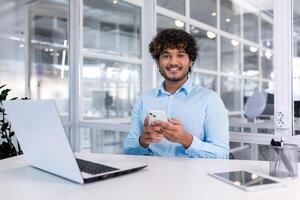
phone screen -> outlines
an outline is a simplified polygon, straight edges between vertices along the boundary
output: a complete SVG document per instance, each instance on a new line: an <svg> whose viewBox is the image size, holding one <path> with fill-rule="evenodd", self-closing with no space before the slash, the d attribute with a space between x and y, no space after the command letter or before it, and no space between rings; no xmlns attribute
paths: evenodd
<svg viewBox="0 0 300 200"><path fill-rule="evenodd" d="M228 171L230 172L214 173L213 175L229 181L238 186L243 186L248 187L262 185L270 184L275 183L279 183L279 182L272 180L268 178L257 175L257 174L246 171Z"/></svg>

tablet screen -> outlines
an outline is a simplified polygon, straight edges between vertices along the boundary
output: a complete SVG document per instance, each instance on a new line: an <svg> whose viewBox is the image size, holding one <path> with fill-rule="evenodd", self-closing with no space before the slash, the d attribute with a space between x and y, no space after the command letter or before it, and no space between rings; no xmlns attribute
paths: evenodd
<svg viewBox="0 0 300 200"><path fill-rule="evenodd" d="M275 183L279 183L279 182L257 175L257 174L246 171L228 171L230 172L214 173L213 175L221 178L233 183L234 185L247 187L263 185Z"/></svg>

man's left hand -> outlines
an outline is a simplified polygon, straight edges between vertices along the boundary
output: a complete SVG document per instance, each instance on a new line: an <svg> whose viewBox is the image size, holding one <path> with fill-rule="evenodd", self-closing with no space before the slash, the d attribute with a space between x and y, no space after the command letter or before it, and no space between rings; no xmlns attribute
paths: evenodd
<svg viewBox="0 0 300 200"><path fill-rule="evenodd" d="M160 133L168 140L172 142L179 143L183 145L183 147L187 149L191 144L193 139L193 136L189 133L184 130L180 121L176 119L172 118L171 117L168 121L168 122L161 121L159 120L155 122L155 125L157 125L161 127Z"/></svg>

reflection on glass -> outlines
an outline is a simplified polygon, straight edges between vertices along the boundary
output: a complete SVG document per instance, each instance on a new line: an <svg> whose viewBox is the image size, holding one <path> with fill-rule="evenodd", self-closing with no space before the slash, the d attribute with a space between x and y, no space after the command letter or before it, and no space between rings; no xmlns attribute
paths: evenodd
<svg viewBox="0 0 300 200"><path fill-rule="evenodd" d="M294 109L294 123L295 133L296 135L300 135L300 1L296 0L294 0L293 3L293 12L294 16L293 25L293 32L294 30L293 37L294 55L293 60L293 89Z"/></svg>
<svg viewBox="0 0 300 200"><path fill-rule="evenodd" d="M262 116L264 116L273 117L274 113L274 82L263 82L262 85L262 92L266 94L267 99L267 103L265 109L262 114Z"/></svg>
<svg viewBox="0 0 300 200"><path fill-rule="evenodd" d="M259 89L258 85L259 87L258 81L254 80L245 79L244 82L244 93L243 91L244 96L243 100L244 106L246 102L247 102L248 98L255 94L257 91L258 93L258 87Z"/></svg>
<svg viewBox="0 0 300 200"><path fill-rule="evenodd" d="M217 10L217 1L215 0L190 0L190 17L194 19L212 26L216 27L216 23L218 15Z"/></svg>
<svg viewBox="0 0 300 200"><path fill-rule="evenodd" d="M273 52L270 50L266 50L268 51L263 51L262 54L261 58L262 64L262 77L266 79L274 79L274 75L273 62Z"/></svg>
<svg viewBox="0 0 300 200"><path fill-rule="evenodd" d="M158 33L163 30L166 29L170 28L174 28L182 30L186 29L185 28L185 23L180 20L176 19L173 19L165 16L159 15L157 15L157 33Z"/></svg>
<svg viewBox="0 0 300 200"><path fill-rule="evenodd" d="M185 15L185 0L178 0L174 1L166 0L157 0L157 5L170 10L180 14L183 15Z"/></svg>
<svg viewBox="0 0 300 200"><path fill-rule="evenodd" d="M0 31L1 29L0 38L0 43L2 47L0 50L0 86L6 84L6 88L12 89L9 93L8 98L19 97L24 97L25 93L25 55L25 38L23 30L19 27L25 26L25 22L21 20L25 14L25 5L21 2L15 0L13 1L2 1L1 6L9 11L5 11L5 17L0 17Z"/></svg>
<svg viewBox="0 0 300 200"><path fill-rule="evenodd" d="M127 135L127 132L111 130L105 130L98 128L80 128L80 152L104 153L118 154L122 153L124 141Z"/></svg>
<svg viewBox="0 0 300 200"><path fill-rule="evenodd" d="M46 15L37 14L33 14L29 21L31 35L29 35L30 41L30 60L29 58L30 66L30 73L29 78L31 99L55 99L60 115L67 116L69 111L69 77L68 54L68 17L69 1L66 0L59 3L53 3L53 8L48 10L49 11ZM41 5L48 1L41 1ZM64 12L60 11L64 10Z"/></svg>
<svg viewBox="0 0 300 200"><path fill-rule="evenodd" d="M137 57L137 58L141 57L140 45L141 35L140 31L141 23L141 9L138 7L121 1L101 0L87 0L83 1L84 5L83 10L84 17L83 22L83 47L86 48L102 51L106 53L123 55L126 56Z"/></svg>
<svg viewBox="0 0 300 200"><path fill-rule="evenodd" d="M273 48L273 24L263 19L261 19L261 41L262 45L268 48Z"/></svg>
<svg viewBox="0 0 300 200"><path fill-rule="evenodd" d="M140 91L140 66L135 64L100 59L84 58L84 66L82 70L82 95L81 104L83 112L83 119L93 119L114 118L129 117L135 100Z"/></svg>
<svg viewBox="0 0 300 200"><path fill-rule="evenodd" d="M194 84L199 85L206 88L210 89L214 91L216 91L217 76L213 75L204 74L194 73L193 76L193 80Z"/></svg>
<svg viewBox="0 0 300 200"><path fill-rule="evenodd" d="M241 81L239 78L231 77L221 77L221 97L224 103L226 108L230 111L240 111L241 107L240 103L241 101Z"/></svg>
<svg viewBox="0 0 300 200"><path fill-rule="evenodd" d="M240 42L232 39L228 39L223 37L221 39L221 70L222 72L226 72L232 74L240 74Z"/></svg>
<svg viewBox="0 0 300 200"><path fill-rule="evenodd" d="M258 18L257 13L246 9L243 9L243 22L244 38L248 40L252 41L256 43L258 43L259 39L258 41Z"/></svg>
<svg viewBox="0 0 300 200"><path fill-rule="evenodd" d="M198 57L194 65L194 67L199 68L212 70L216 70L217 68L217 37L216 33L197 28L193 26L192 25L190 31L192 36L196 39L198 46Z"/></svg>
<svg viewBox="0 0 300 200"><path fill-rule="evenodd" d="M221 5L220 9L221 15L220 19L221 29L232 34L237 35L239 36L240 34L241 13L241 12L239 4L235 3L231 0L221 0Z"/></svg>
<svg viewBox="0 0 300 200"><path fill-rule="evenodd" d="M252 77L258 77L259 73L259 66L258 68L259 62L259 51L257 47L252 46L244 45L244 65L243 76Z"/></svg>

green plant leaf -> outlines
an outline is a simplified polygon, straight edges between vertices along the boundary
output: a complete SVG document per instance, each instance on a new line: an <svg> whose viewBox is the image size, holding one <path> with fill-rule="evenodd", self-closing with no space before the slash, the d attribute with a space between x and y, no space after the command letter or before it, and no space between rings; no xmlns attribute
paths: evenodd
<svg viewBox="0 0 300 200"><path fill-rule="evenodd" d="M2 90L0 94L2 95L6 95L7 97L7 94L12 90L10 89L4 89L6 90Z"/></svg>
<svg viewBox="0 0 300 200"><path fill-rule="evenodd" d="M9 124L9 122L8 124L7 122L3 124L1 128L1 131L4 132L7 128Z"/></svg>
<svg viewBox="0 0 300 200"><path fill-rule="evenodd" d="M19 98L17 97L13 97L15 98L11 98L10 100L15 100Z"/></svg>
<svg viewBox="0 0 300 200"><path fill-rule="evenodd" d="M3 102L1 101L6 100L6 95L1 95L0 93L0 102Z"/></svg>
<svg viewBox="0 0 300 200"><path fill-rule="evenodd" d="M15 132L13 131L11 132L10 132L9 136L10 138L14 136L15 134Z"/></svg>
<svg viewBox="0 0 300 200"><path fill-rule="evenodd" d="M4 139L6 138L5 135L2 135L1 138Z"/></svg>
<svg viewBox="0 0 300 200"><path fill-rule="evenodd" d="M0 89L6 86L6 84L5 84L1 86L0 85Z"/></svg>

